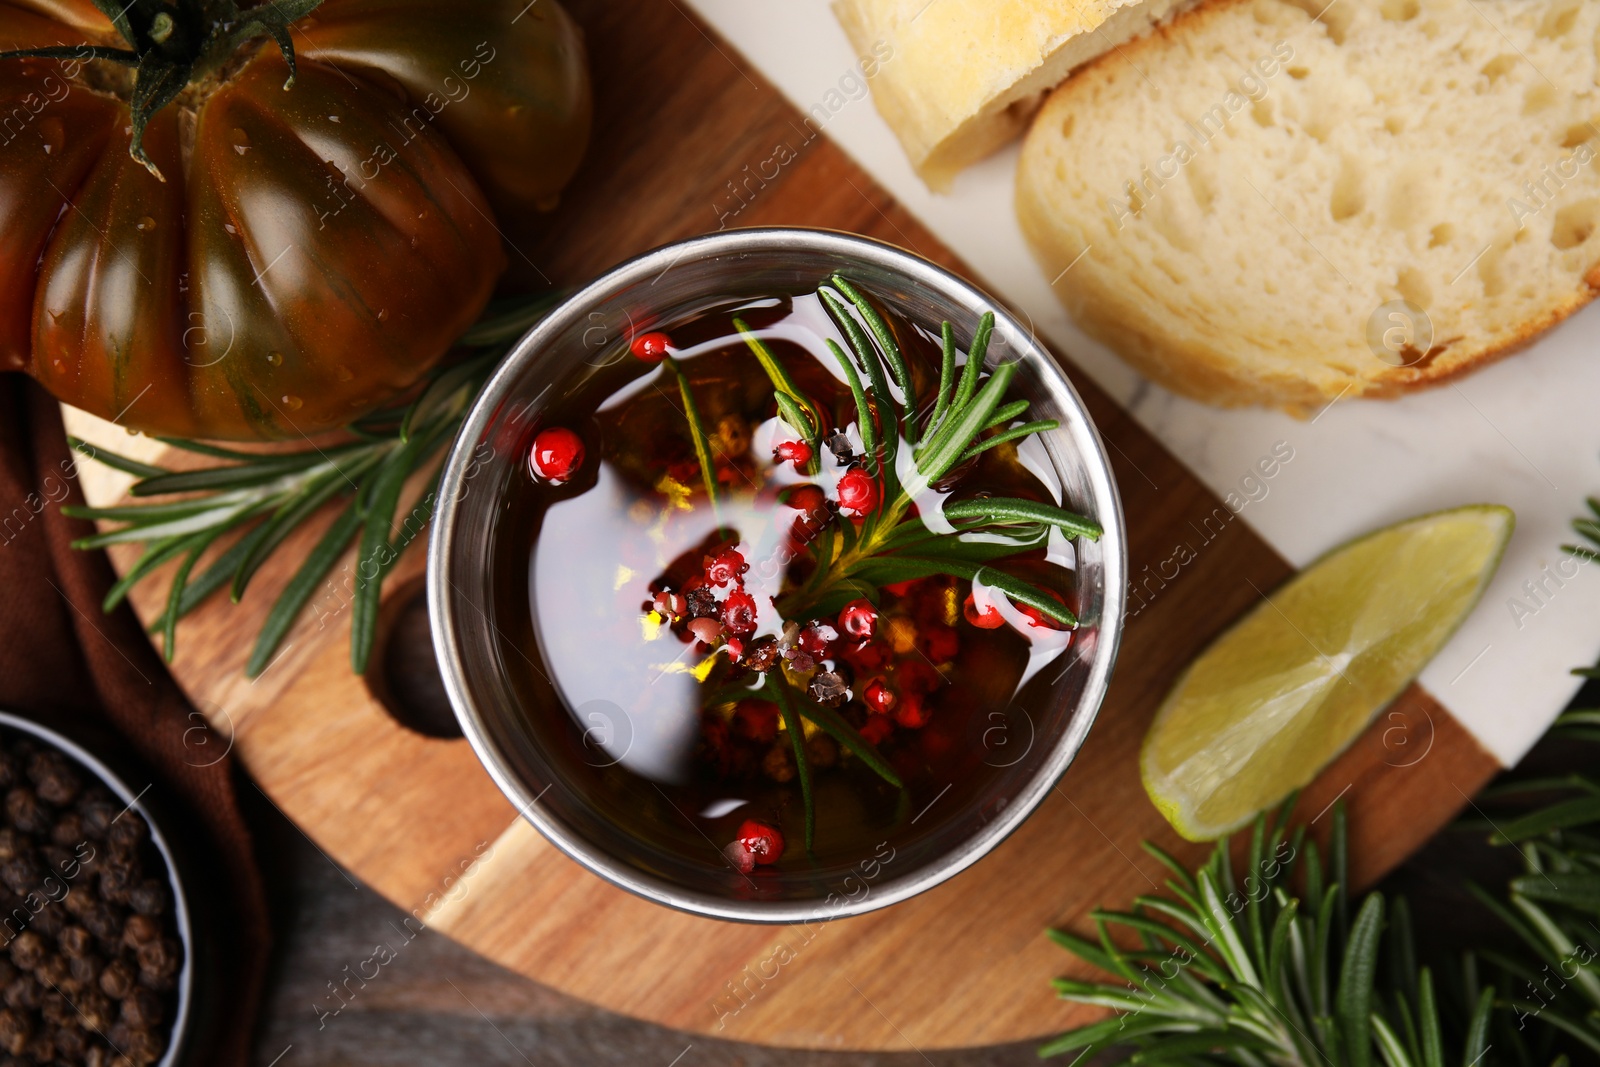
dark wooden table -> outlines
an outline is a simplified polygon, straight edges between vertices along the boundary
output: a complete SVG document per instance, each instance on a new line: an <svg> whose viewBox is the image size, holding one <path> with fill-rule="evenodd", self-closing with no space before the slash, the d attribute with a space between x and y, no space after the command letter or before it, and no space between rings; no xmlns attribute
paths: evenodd
<svg viewBox="0 0 1600 1067"><path fill-rule="evenodd" d="M552 988L669 1026L779 1045L919 1051L1009 1041L1031 1041L1094 1013L1053 1001L1046 981L1067 963L1042 935L1048 925L1080 925L1088 909L1158 887L1159 866L1138 848L1149 837L1189 859L1201 850L1178 840L1144 796L1137 774L1137 747L1162 696L1195 653L1293 570L1241 521L1229 521L1193 564L1128 625L1112 691L1078 763L1029 821L984 862L917 900L830 926L774 986L728 1023L713 1007L731 979L769 955L782 930L714 923L644 904L581 871L520 822L461 740L430 739L401 726L348 667L347 616L326 628L309 612L272 668L252 685L239 671L278 586L320 530L302 530L262 572L238 607L217 598L186 620L173 672L201 709L234 733L240 761L278 808L377 893L336 879L310 914L330 927L285 976L292 1012L273 1015L283 1044L334 1050L322 1062L378 1062L372 1049L449 1051L406 1036L408 1002L480 1020L502 1012L535 1030L604 1015L476 962L458 972L429 963L448 946L412 943L320 1030L315 1003L331 1011L330 989L371 955L396 913L382 898L421 907L468 858L495 844L461 905L427 911L427 925ZM513 283L576 285L634 253L723 225L809 225L846 229L904 246L961 273L964 267L829 140L811 134L794 108L671 0L568 0L587 35L596 86L596 142L555 216L525 232L509 221ZM1447 821L1496 765L1427 694L1413 686L1394 711L1429 740L1426 760L1399 759L1389 744L1395 719L1374 726L1303 795L1307 821L1339 795L1350 804L1359 882L1378 878ZM1223 508L1214 494L1083 375L1068 367L1107 443L1127 513L1132 575L1164 558ZM639 1052L630 1062L671 1062L672 1030L615 1026L615 1041ZM384 610L403 608L424 561L416 551L401 560ZM134 606L149 620L163 607L155 581L137 591ZM773 179L746 176L783 145L792 156ZM390 1010L382 1035L351 1023Z"/></svg>

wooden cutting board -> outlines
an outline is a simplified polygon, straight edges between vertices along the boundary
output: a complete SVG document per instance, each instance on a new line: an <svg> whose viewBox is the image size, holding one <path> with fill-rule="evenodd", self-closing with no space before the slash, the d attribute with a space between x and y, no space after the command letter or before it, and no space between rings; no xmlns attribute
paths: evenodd
<svg viewBox="0 0 1600 1067"><path fill-rule="evenodd" d="M174 673L220 736L194 752L203 760L229 742L261 789L323 852L423 922L522 974L608 1008L686 1030L768 1044L822 1048L923 1050L1037 1038L1091 1017L1052 998L1049 977L1083 972L1042 936L1046 926L1080 927L1086 910L1159 890L1161 868L1138 847L1148 838L1190 860L1202 851L1177 839L1143 795L1136 766L1138 744L1165 689L1208 640L1290 574L1290 568L1184 468L1067 364L1110 449L1126 508L1133 574L1145 607L1129 622L1114 683L1085 749L1050 798L1015 835L977 866L923 896L862 918L808 927L772 928L712 922L649 905L580 870L517 817L460 738L431 737L402 725L348 664L347 556L268 671L253 684L240 671L275 592L322 529L303 529L267 566L239 606L216 598L182 624ZM595 142L556 217L511 229L513 284L576 284L649 247L725 225L810 225L854 231L904 246L961 273L964 268L825 138L813 137L792 108L671 0L567 0L586 30L598 91ZM1338 796L1350 806L1357 878L1371 882L1448 821L1498 767L1427 694L1413 687L1304 795L1302 813L1326 829L1325 809ZM416 606L424 557L408 554L390 584L385 609L399 670L375 690L426 705L428 647ZM159 456L161 448L69 412L73 428L111 447ZM86 469L85 492L102 504L126 485ZM158 579L134 594L135 609L148 621L162 606ZM1196 559L1170 579L1157 570L1184 545Z"/></svg>

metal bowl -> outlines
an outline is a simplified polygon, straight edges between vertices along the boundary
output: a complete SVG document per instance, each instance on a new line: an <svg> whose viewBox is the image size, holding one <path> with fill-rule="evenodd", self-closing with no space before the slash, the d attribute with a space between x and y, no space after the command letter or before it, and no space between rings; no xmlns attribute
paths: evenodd
<svg viewBox="0 0 1600 1067"><path fill-rule="evenodd" d="M967 281L901 249L852 235L808 229L731 230L671 244L626 262L565 300L517 344L478 397L449 456L438 492L429 556L428 594L435 644L444 682L462 729L491 776L517 809L563 852L612 883L659 903L708 917L759 922L813 921L864 913L926 891L976 862L1012 832L1039 804L1079 751L1106 693L1125 617L1126 545L1119 497L1101 440L1074 388L1031 331ZM1046 701L1025 710L1027 738L1019 723L982 802L933 808L912 842L868 878L851 866L769 874L760 899L728 887L725 869L674 861L624 826L597 813L551 746L542 744L509 676L495 606L497 529L509 480L524 461L522 450L549 401L631 336L635 321L669 321L715 300L811 290L835 271L844 271L882 302L914 322L951 321L964 348L984 310L998 316L987 361L1021 360L1017 386L1034 401L1030 417L1059 419L1060 428L1040 437L1064 492L1063 504L1100 522L1104 537L1077 545L1077 587L1082 625Z"/></svg>
<svg viewBox="0 0 1600 1067"><path fill-rule="evenodd" d="M59 732L31 719L0 710L0 727L28 735L63 752L111 791L118 800L144 819L150 831L151 840L165 864L173 899L173 917L184 952L183 964L177 977L176 1002L167 1049L156 1067L175 1067L186 1062L196 1016L195 979L197 970L195 924L190 900L180 875L181 855L173 846L174 837L164 831L165 818L158 818L147 804L148 786L136 790L121 776L83 745ZM81 737L92 730L80 726L72 731ZM112 750L109 746L99 745L106 751Z"/></svg>

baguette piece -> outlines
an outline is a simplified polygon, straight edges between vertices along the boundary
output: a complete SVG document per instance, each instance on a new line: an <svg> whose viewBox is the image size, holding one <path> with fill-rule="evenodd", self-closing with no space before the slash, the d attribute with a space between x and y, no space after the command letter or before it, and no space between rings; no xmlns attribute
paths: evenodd
<svg viewBox="0 0 1600 1067"><path fill-rule="evenodd" d="M1324 0L1214 0L1082 70L1051 96L1027 137L1018 171L1016 205L1021 225L1060 298L1085 330L1103 340L1146 376L1176 391L1219 405L1269 405L1305 415L1341 397L1393 395L1460 375L1518 348L1592 299L1600 285L1600 64L1600 4L1589 0L1336 0L1324 10Z"/></svg>
<svg viewBox="0 0 1600 1067"><path fill-rule="evenodd" d="M957 172L1021 135L1044 96L1073 68L1143 32L1185 0L834 0L834 11L859 56L879 59L871 87L876 106L898 137L915 170L932 189L945 190Z"/></svg>

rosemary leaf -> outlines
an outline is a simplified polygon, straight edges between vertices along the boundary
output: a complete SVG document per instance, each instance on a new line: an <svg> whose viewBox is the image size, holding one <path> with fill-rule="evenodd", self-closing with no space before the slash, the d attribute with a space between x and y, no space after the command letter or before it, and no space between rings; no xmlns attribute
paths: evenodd
<svg viewBox="0 0 1600 1067"><path fill-rule="evenodd" d="M903 355L887 323L869 300L846 279L836 273L830 280L853 304L876 339L878 346L902 394L902 406L904 411L914 413L918 407L913 378Z"/></svg>
<svg viewBox="0 0 1600 1067"><path fill-rule="evenodd" d="M356 563L355 590L352 607L351 664L355 674L364 674L369 660L375 635L382 579L394 561L389 541L404 484L414 467L420 447L419 439L413 438L411 442L392 453L377 471L366 501Z"/></svg>
<svg viewBox="0 0 1600 1067"><path fill-rule="evenodd" d="M951 406L958 410L964 407L976 393L980 373L983 368L988 344L993 330L995 320L992 312L986 312L980 319L963 371L959 386Z"/></svg>
<svg viewBox="0 0 1600 1067"><path fill-rule="evenodd" d="M887 782L896 788L904 788L901 781L872 745L833 709L813 701L807 701L799 708L799 714L812 721L826 733L858 757L870 768Z"/></svg>
<svg viewBox="0 0 1600 1067"><path fill-rule="evenodd" d="M879 456L875 414L867 399L858 374L851 360L833 340L827 339L826 346L843 370L857 410L859 432L862 439L863 451L875 472L881 478L883 471L882 460Z"/></svg>
<svg viewBox="0 0 1600 1067"><path fill-rule="evenodd" d="M802 406L789 395L780 391L773 394L781 416L788 425L804 438L813 451L813 461L817 460L818 443L811 419Z"/></svg>
<svg viewBox="0 0 1600 1067"><path fill-rule="evenodd" d="M184 550L186 540L180 536L169 539L147 543L140 557L108 592L102 603L102 612L109 614L118 607L137 583L148 573Z"/></svg>
<svg viewBox="0 0 1600 1067"><path fill-rule="evenodd" d="M846 337L869 379L876 413L895 410L895 401L889 390L883 367L883 361L871 340L851 313L849 306L834 293L826 289L819 289L818 295ZM879 440L882 450L879 465L886 495L893 491L889 484L894 470L900 432L897 419L885 417L879 427Z"/></svg>
<svg viewBox="0 0 1600 1067"><path fill-rule="evenodd" d="M1018 400L999 407L992 415L988 423L981 432L987 431L1013 421L1028 409L1030 402L1026 400Z"/></svg>
<svg viewBox="0 0 1600 1067"><path fill-rule="evenodd" d="M717 487L715 467L702 417L687 379L674 359L669 356L664 358L663 364L676 380L703 480L710 501L714 506L717 499Z"/></svg>
<svg viewBox="0 0 1600 1067"><path fill-rule="evenodd" d="M168 663L172 662L176 648L176 631L183 590L187 585L189 576L200 557L224 530L219 528L201 533L188 540L185 544L187 552L179 566L172 581L162 622L163 642L163 659Z"/></svg>
<svg viewBox="0 0 1600 1067"><path fill-rule="evenodd" d="M353 500L339 515L284 588L269 613L258 636L245 670L246 675L253 679L259 676L271 663L280 645L319 583L344 552L350 541L361 528L362 516Z"/></svg>
<svg viewBox="0 0 1600 1067"><path fill-rule="evenodd" d="M1479 995L1469 1023L1463 1054L1463 1067L1472 1067L1481 1062L1487 1050L1489 1029L1495 998L1495 990L1493 986L1487 986Z"/></svg>
<svg viewBox="0 0 1600 1067"><path fill-rule="evenodd" d="M958 402L946 420L947 425L940 427L915 455L920 478L928 484L938 480L954 466L1004 396L1016 371L1016 364L1002 364L995 368L989 379L970 401Z"/></svg>
<svg viewBox="0 0 1600 1067"><path fill-rule="evenodd" d="M142 478L156 477L171 473L169 469L140 462L98 446L93 445L79 438L68 436L68 442L71 449L110 468Z"/></svg>
<svg viewBox="0 0 1600 1067"><path fill-rule="evenodd" d="M123 522L132 525L151 525L157 520L183 518L216 508L215 498L188 498L182 500L159 504L139 505L122 505L109 507L63 506L62 513L70 518Z"/></svg>
<svg viewBox="0 0 1600 1067"><path fill-rule="evenodd" d="M1058 527L1068 534L1096 540L1104 533L1099 525L1084 517L1055 506L1019 498L989 497L944 504L944 516L949 520L980 519L989 524L1012 523L1037 523Z"/></svg>
<svg viewBox="0 0 1600 1067"><path fill-rule="evenodd" d="M772 383L782 411L787 400L790 410L796 409L793 414L785 413L785 420L816 450L821 429L818 404L800 390L781 361L743 319L735 317L732 321Z"/></svg>
<svg viewBox="0 0 1600 1067"><path fill-rule="evenodd" d="M869 558L852 571L851 577L871 585L882 586L938 574L944 574L969 580L978 580L1002 592L1012 600L1028 605L1068 627L1077 627L1078 621L1073 613L1037 587L996 568L946 557L925 558L882 556Z"/></svg>
<svg viewBox="0 0 1600 1067"><path fill-rule="evenodd" d="M461 338L459 344L468 347L492 347L514 342L544 318L561 297L560 292L550 292L531 297L515 297L493 301L486 312Z"/></svg>
<svg viewBox="0 0 1600 1067"><path fill-rule="evenodd" d="M135 496L156 496L194 492L212 492L252 488L276 482L327 461L314 453L290 453L285 459L180 472L150 478L135 484L130 491Z"/></svg>
<svg viewBox="0 0 1600 1067"><path fill-rule="evenodd" d="M480 357L453 366L438 375L406 411L399 426L398 437L402 444L411 440L414 426L428 422L446 406L455 401L458 408L460 394L470 386L476 390L492 363L488 358Z"/></svg>
<svg viewBox="0 0 1600 1067"><path fill-rule="evenodd" d="M940 377L934 410L925 425L922 437L937 428L950 405L956 380L955 345L953 325L947 320L942 323L941 329L942 345Z"/></svg>
<svg viewBox="0 0 1600 1067"><path fill-rule="evenodd" d="M767 687L774 696L787 732L790 738L801 788L804 811L804 842L808 852L813 848L815 829L815 807L812 789L811 770L805 749L805 739L803 727L792 705L788 683L780 677L769 676L770 682Z"/></svg>
<svg viewBox="0 0 1600 1067"><path fill-rule="evenodd" d="M1350 1067L1366 1067L1370 1062L1370 1037L1376 960L1384 914L1384 900L1380 894L1370 894L1364 903L1351 929L1349 942L1346 946L1335 1001L1343 1045Z"/></svg>
<svg viewBox="0 0 1600 1067"><path fill-rule="evenodd" d="M276 512L248 536L251 544L239 561L232 578L230 597L235 604L241 600L252 577L267 558L296 529L337 495L351 486L342 472L333 471L311 480L283 503ZM352 472L359 477L363 470Z"/></svg>
<svg viewBox="0 0 1600 1067"><path fill-rule="evenodd" d="M74 549L95 549L123 543L136 543L190 535L217 527L229 528L270 506L271 497L264 495L236 501L179 519L147 525L130 526L119 530L83 538L73 542Z"/></svg>
<svg viewBox="0 0 1600 1067"><path fill-rule="evenodd" d="M1060 425L1056 420L1040 420L1013 427L993 435L974 444L962 455L958 463L965 462L993 447L1038 433L1052 431Z"/></svg>
<svg viewBox="0 0 1600 1067"><path fill-rule="evenodd" d="M272 462L282 457L294 457L304 455L303 452L276 453L261 451L249 451L225 447L211 443L182 438L158 436L156 440L170 447L211 458L222 459L240 463L251 463Z"/></svg>

